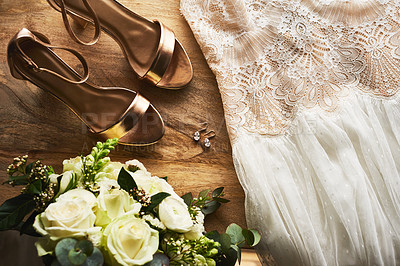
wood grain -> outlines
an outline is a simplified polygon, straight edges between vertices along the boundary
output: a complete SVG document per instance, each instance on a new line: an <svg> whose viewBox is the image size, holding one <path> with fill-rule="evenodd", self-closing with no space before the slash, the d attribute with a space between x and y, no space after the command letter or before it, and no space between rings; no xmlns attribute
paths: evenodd
<svg viewBox="0 0 400 266"><path fill-rule="evenodd" d="M103 33L99 43L92 47L86 47L76 44L69 38L63 25L60 13L53 10L45 0L22 0L18 1L0 0L0 173L0 182L4 182L6 175L5 170L12 158L18 155L28 154L31 159L42 159L45 164L52 166L60 172L63 159L74 157L79 153L87 153L97 140L96 136L90 135L80 120L64 105L46 92L28 82L14 79L9 73L6 57L7 43L17 31L24 27L44 34L55 44L76 49L84 55L90 67L90 82L103 86L117 86L129 88L140 92L153 103L163 116L166 124L166 134L160 142L152 146L141 148L119 146L111 155L112 160L122 162L135 158L143 162L152 174L160 176L168 176L169 181L180 195L190 191L196 193L207 188L225 187L227 196L231 201L211 217L207 218L206 226L208 230L222 230L233 221L245 227L244 208L244 193L237 179L232 162L230 145L224 121L222 104L215 77L209 68L186 22L179 12L179 0L155 0L151 1L139 0L132 1L122 0L120 2L139 14L150 19L158 19L175 31L176 35L188 52L194 68L194 79L186 89L173 91L160 89L139 80L129 66L118 45L107 35ZM212 148L206 149L192 140L192 135L204 120L209 123L209 128L216 132L216 137L212 139ZM0 202L19 193L19 189L0 185ZM79 66L70 55L62 55L73 67ZM90 28L82 34L90 36Z"/></svg>

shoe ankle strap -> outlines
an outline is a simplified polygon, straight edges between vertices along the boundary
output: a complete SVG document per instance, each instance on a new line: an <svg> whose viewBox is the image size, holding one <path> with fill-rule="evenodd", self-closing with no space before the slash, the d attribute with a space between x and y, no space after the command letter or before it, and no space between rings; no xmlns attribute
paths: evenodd
<svg viewBox="0 0 400 266"><path fill-rule="evenodd" d="M33 35L32 39L39 44L51 50L55 49L59 49L67 51L76 56L77 58L80 62L82 66L84 71L83 76L82 76L76 71L70 67L80 78L79 80L72 80L68 78L63 76L56 72L46 68L38 66L23 50L20 45L18 41L16 42L16 46L20 53L22 57L27 63L28 65L32 67L34 71L39 72L43 71L51 74L58 77L67 82L75 84L80 84L86 82L89 76L89 72L87 63L83 56L81 54L74 50L69 48L56 46L53 46L41 41Z"/></svg>
<svg viewBox="0 0 400 266"><path fill-rule="evenodd" d="M101 31L101 27L99 19L97 15L87 0L81 0L85 6L90 15L95 27L95 30L94 35L91 41L87 42L82 41L75 33L72 28L68 19L68 14L72 15L73 16L77 16L67 8L64 0L59 0L60 4L60 6L54 3L54 0L47 0L50 5L57 10L62 13L62 16L64 24L68 32L72 39L80 44L89 46L94 44L97 43L100 37Z"/></svg>

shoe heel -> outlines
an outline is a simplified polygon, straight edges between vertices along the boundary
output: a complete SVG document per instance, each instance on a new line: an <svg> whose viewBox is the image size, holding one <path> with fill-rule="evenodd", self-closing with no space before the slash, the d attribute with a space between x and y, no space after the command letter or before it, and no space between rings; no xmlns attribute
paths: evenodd
<svg viewBox="0 0 400 266"><path fill-rule="evenodd" d="M89 23L89 22L75 15L71 14L69 14L69 15L73 20L80 28L85 29Z"/></svg>

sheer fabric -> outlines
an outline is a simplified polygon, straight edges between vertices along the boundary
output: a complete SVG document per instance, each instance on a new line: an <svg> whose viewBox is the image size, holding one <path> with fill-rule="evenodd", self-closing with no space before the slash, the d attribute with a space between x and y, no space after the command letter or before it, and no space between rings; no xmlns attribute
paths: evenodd
<svg viewBox="0 0 400 266"><path fill-rule="evenodd" d="M181 10L191 27L211 68L215 73L222 97L227 125L231 140L236 171L246 194L246 210L248 225L260 229L263 235L257 252L263 261L271 253L280 265L395 265L400 263L400 108L398 96L400 77L400 1L295 0L287 1L251 0L181 0Z"/></svg>

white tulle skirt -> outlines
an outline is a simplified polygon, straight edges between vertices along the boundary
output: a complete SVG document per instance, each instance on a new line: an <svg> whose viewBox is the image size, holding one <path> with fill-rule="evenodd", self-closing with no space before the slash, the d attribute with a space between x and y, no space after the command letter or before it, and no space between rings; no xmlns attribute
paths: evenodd
<svg viewBox="0 0 400 266"><path fill-rule="evenodd" d="M341 112L334 117L304 112L299 114L288 135L271 138L266 138L259 135L252 135L245 131L238 133L238 138L233 145L233 156L237 173L246 194L246 209L249 227L256 228L263 232L262 241L258 248L260 257L265 258L269 251L280 265L400 265L400 106L398 100L375 100L368 96L350 96L343 105Z"/></svg>

